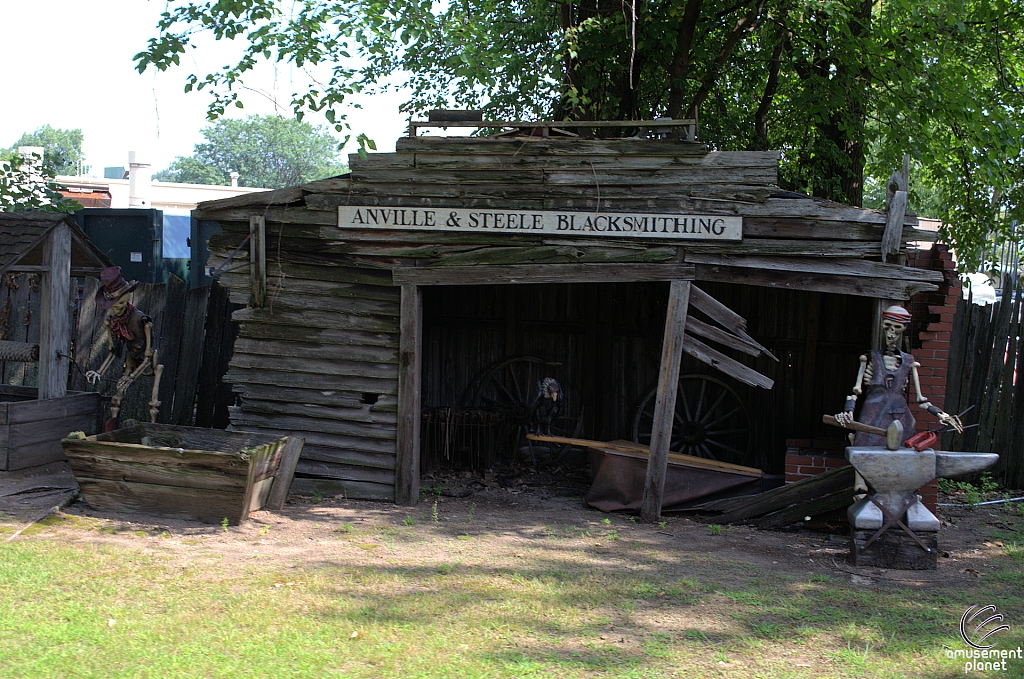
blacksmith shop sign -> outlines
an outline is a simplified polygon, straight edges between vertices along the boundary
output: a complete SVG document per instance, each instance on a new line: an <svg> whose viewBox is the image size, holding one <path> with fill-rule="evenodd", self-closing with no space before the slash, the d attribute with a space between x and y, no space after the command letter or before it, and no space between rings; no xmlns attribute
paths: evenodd
<svg viewBox="0 0 1024 679"><path fill-rule="evenodd" d="M339 228L346 229L453 231L479 233L512 233L551 236L590 236L610 238L635 238L734 241L742 241L742 217L714 215L668 214L637 212L623 213L435 208L409 208L354 206L339 206Z"/></svg>

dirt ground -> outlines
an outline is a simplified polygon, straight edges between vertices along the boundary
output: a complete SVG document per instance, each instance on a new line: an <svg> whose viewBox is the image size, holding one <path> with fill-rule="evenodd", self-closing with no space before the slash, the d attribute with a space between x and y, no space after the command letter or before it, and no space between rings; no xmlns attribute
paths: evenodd
<svg viewBox="0 0 1024 679"><path fill-rule="evenodd" d="M449 563L454 557L467 566L498 568L524 563L520 559L543 558L555 537L559 551L609 567L635 570L671 568L685 556L724 557L736 564L735 577L745 578L743 566L802 577L819 574L878 589L890 587L925 587L960 580L967 586L990 571L1004 544L990 535L1002 532L1019 533L1024 526L1024 516L1011 507L941 508L940 559L936 571L904 571L855 567L847 562L848 542L844 527L766 531L744 526L713 526L687 515L667 515L661 524L643 524L635 517L597 512L581 501L587 485L583 474L519 474L476 476L455 474L425 478L423 497L416 507L334 497L291 496L282 512L257 511L243 526L229 528L154 516L93 511L67 488L74 483L58 467L50 469L47 483L21 482L30 491L20 491L9 477L0 486L0 523L23 528L45 515L49 508L67 501L63 514L102 520L96 531L62 530L58 523L49 528L68 540L84 540L158 553L187 562L208 561L218 569L257 558L271 568L302 568L331 565L412 564L424 567ZM656 561L638 558L638 547L655 550L663 557ZM714 574L716 580L728 586L730 570ZM39 530L26 530L26 539Z"/></svg>

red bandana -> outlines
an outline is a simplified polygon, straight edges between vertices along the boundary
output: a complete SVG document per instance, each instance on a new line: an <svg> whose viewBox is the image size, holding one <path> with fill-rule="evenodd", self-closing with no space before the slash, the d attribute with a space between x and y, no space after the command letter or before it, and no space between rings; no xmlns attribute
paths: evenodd
<svg viewBox="0 0 1024 679"><path fill-rule="evenodd" d="M112 316L110 319L110 330L114 338L127 342L129 342L135 339L134 334L130 332L126 324L127 321L131 316L135 309L133 305L129 303L126 307L124 314L120 316Z"/></svg>

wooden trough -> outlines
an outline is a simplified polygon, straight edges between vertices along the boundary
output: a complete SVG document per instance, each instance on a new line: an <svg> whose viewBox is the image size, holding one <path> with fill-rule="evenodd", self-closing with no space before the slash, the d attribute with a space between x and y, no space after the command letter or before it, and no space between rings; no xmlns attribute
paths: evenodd
<svg viewBox="0 0 1024 679"><path fill-rule="evenodd" d="M225 519L233 526L245 521L252 512L262 509L280 509L284 503L304 441L299 437L236 432L146 423L81 439L66 438L61 442L87 504L98 510L140 512L199 520L208 523L219 523Z"/></svg>
<svg viewBox="0 0 1024 679"><path fill-rule="evenodd" d="M99 430L100 408L100 394L69 392L65 398L38 400L36 388L0 385L0 471L14 471L65 459L60 439L73 431L95 432Z"/></svg>

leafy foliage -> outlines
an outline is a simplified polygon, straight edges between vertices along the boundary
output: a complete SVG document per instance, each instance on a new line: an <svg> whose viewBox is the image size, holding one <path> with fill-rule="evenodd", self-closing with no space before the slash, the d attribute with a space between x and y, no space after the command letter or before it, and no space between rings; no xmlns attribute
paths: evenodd
<svg viewBox="0 0 1024 679"><path fill-rule="evenodd" d="M165 182L172 182L211 185L228 185L230 180L228 175L217 168L208 164L194 156L179 156L165 169L153 174L153 179Z"/></svg>
<svg viewBox="0 0 1024 679"><path fill-rule="evenodd" d="M970 266L987 237L1005 237L1013 220L1021 220L1024 158L1024 0L894 0L884 3L861 0L606 0L556 3L545 0L453 0L445 4L422 0L308 0L301 5L277 0L174 0L158 24L160 32L136 58L138 70L176 66L199 31L245 44L240 61L218 72L189 74L185 88L211 92L210 117L218 117L229 106L240 106L241 83L260 60L288 62L310 73L315 83L292 97L295 115L321 111L340 133L348 127L338 111L353 95L383 89L393 72L407 71L410 97L402 109L412 115L439 106L484 107L494 118L632 119L700 114L701 137L717 149L782 149L782 187L854 204L879 203L889 176L908 152L913 157L911 207L944 220L944 234Z"/></svg>
<svg viewBox="0 0 1024 679"><path fill-rule="evenodd" d="M42 161L44 171L51 176L77 174L80 162L84 159L82 148L84 137L81 129L75 129L67 130L54 128L49 125L44 125L31 133L24 133L5 155L5 159L13 159L19 146L38 146L44 149Z"/></svg>
<svg viewBox="0 0 1024 679"><path fill-rule="evenodd" d="M12 212L36 210L71 213L82 208L77 202L66 198L60 193L52 175L40 164L42 159L35 155L30 158L23 158L16 155L9 160L0 161L0 212Z"/></svg>
<svg viewBox="0 0 1024 679"><path fill-rule="evenodd" d="M242 120L221 119L201 131L205 141L196 145L192 156L176 158L168 168L154 175L158 180L190 183L228 185L231 171L238 172L240 186L279 188L303 183L342 173L345 169L338 156L337 141L326 129L286 117L269 115L265 116L250 116Z"/></svg>

